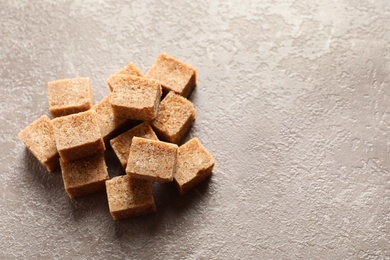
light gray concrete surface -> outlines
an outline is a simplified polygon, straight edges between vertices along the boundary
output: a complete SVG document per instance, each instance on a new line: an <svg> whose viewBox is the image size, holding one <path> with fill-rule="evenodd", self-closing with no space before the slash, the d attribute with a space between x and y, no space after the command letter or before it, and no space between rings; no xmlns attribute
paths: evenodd
<svg viewBox="0 0 390 260"><path fill-rule="evenodd" d="M0 0L0 82L2 93L0 100L0 138L2 151L0 157L0 259L7 259L154 259L390 259L390 87L389 83L390 61L390 2L386 0L287 1L233 1L12 1ZM197 136L216 158L217 164L211 179L182 198L170 185L154 185L154 191L158 212L154 215L115 222L110 218L105 192L72 201L65 194L60 172L48 174L25 149L16 133L43 114L48 114L47 82L56 79L80 76L91 77L96 102L109 93L105 78L132 60L145 72L162 50L196 67L198 71L198 86L191 98L198 110L197 119L189 137ZM122 174L119 165L113 162L112 154L108 153L110 177Z"/></svg>

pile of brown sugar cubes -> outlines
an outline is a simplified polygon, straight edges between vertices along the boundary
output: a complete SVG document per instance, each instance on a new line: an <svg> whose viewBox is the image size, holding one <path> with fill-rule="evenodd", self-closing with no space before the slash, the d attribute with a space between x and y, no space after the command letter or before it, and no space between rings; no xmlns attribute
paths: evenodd
<svg viewBox="0 0 390 260"><path fill-rule="evenodd" d="M156 208L152 190L152 182L174 182L180 194L184 194L211 174L215 163L214 158L196 137L179 146L195 120L196 111L192 103L187 99L196 85L196 70L183 62L162 52L145 75L132 63L106 79L111 93L98 103L94 105L91 85L88 78L76 78L53 81L48 83L49 109L53 119L43 115L20 132L19 136L26 146L42 165L51 173L60 165L65 189L71 199L97 192L102 190L106 190L110 212L114 220L155 212ZM112 148L127 174L109 178L104 153L106 146ZM129 129L128 122L134 122L136 119L139 124ZM161 100L163 93L165 97Z"/></svg>

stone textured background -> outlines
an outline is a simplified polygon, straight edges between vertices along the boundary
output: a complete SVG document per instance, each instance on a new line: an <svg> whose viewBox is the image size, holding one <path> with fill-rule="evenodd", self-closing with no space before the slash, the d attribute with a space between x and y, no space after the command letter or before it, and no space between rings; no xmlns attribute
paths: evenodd
<svg viewBox="0 0 390 260"><path fill-rule="evenodd" d="M390 2L386 0L292 1L251 1L247 0L209 1L22 1L0 0L0 82L2 93L0 100L0 138L2 150L0 157L0 259L47 259L56 258L79 259L325 259L390 259L390 81ZM182 198L170 185L154 185L158 212L154 215L116 222L110 218L105 192L72 201L65 194L60 173L48 174L25 149L16 134L42 114L48 114L47 81L78 76L91 77L96 102L109 93L104 79L132 60L145 72L162 50L196 67L199 75L197 88L191 97L198 111L197 120L189 136L197 136L217 159L213 177ZM110 176L122 174L119 165L110 162Z"/></svg>

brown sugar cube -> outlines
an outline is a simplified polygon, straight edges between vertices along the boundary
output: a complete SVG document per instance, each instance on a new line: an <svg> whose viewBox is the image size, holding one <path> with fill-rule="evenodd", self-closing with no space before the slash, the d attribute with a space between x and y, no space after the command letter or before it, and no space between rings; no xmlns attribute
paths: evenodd
<svg viewBox="0 0 390 260"><path fill-rule="evenodd" d="M95 111L90 110L88 111L79 113L53 119L51 122L53 127L57 149L63 161L71 161L99 153L104 153L105 147L100 131L97 117Z"/></svg>
<svg viewBox="0 0 390 260"><path fill-rule="evenodd" d="M162 92L161 91L161 86L158 82L144 78L135 76L119 75L114 75L113 79L116 83L113 83L114 89L109 100L113 108L116 117L145 121L149 121L155 118L157 114Z"/></svg>
<svg viewBox="0 0 390 260"><path fill-rule="evenodd" d="M104 154L98 154L85 158L69 162L66 162L61 159L60 158L60 162L65 189L70 198L72 199L90 194L95 192L100 191L105 189L105 181L109 179L106 164L104 158Z"/></svg>
<svg viewBox="0 0 390 260"><path fill-rule="evenodd" d="M92 102L93 98L92 89L89 78L78 77L78 78L66 79L48 82L48 86L49 108L51 114L53 118L68 115L75 113L86 111L92 107Z"/></svg>
<svg viewBox="0 0 390 260"><path fill-rule="evenodd" d="M59 162L59 155L57 150L52 126L49 118L47 115L43 115L24 129L18 134L19 138L23 141L27 148L48 171L51 172L58 166Z"/></svg>
<svg viewBox="0 0 390 260"><path fill-rule="evenodd" d="M135 179L127 175L121 175L123 176L118 176L106 181L106 188L109 207L110 212L114 220L118 220L130 217L135 216L141 215L149 213L156 212L156 208L152 192L151 182L143 180Z"/></svg>
<svg viewBox="0 0 390 260"><path fill-rule="evenodd" d="M127 66L118 71L112 75L107 79L107 83L109 87L110 91L113 91L113 84L115 81L113 78L113 76L118 74L129 75L137 76L142 77L144 76L141 70L133 63L129 63Z"/></svg>
<svg viewBox="0 0 390 260"><path fill-rule="evenodd" d="M126 169L127 162L129 157L131 143L134 136L140 137L153 140L159 140L151 127L148 122L144 122L136 126L124 133L123 133L116 137L110 140L110 143L113 150L118 158L124 169Z"/></svg>
<svg viewBox="0 0 390 260"><path fill-rule="evenodd" d="M98 103L93 106L92 109L96 112L99 125L102 137L105 141L107 141L113 136L125 125L127 119L115 117L114 112L110 103L108 100L109 98L109 95L102 100Z"/></svg>
<svg viewBox="0 0 390 260"><path fill-rule="evenodd" d="M177 157L176 170L174 178L175 183L181 195L185 194L189 190L202 181L211 175L215 162L214 158L212 156L200 142L197 138L194 138L189 141L183 145L179 147Z"/></svg>
<svg viewBox="0 0 390 260"><path fill-rule="evenodd" d="M126 169L126 173L132 177L147 180L161 182L168 182L172 181L175 169L178 145L173 144L136 137L134 137L131 144L129 157Z"/></svg>
<svg viewBox="0 0 390 260"><path fill-rule="evenodd" d="M146 77L154 79L159 81L162 85L164 91L166 92L173 91L178 94L185 97L189 96L196 85L197 76L196 69L177 59L164 53L161 53L150 69L146 74Z"/></svg>
<svg viewBox="0 0 390 260"><path fill-rule="evenodd" d="M185 98L174 93L170 92L162 101L160 104L158 114L155 120L151 122L152 127L154 128L156 132L162 139L172 143L178 144L191 127L196 117L196 110L191 102Z"/></svg>

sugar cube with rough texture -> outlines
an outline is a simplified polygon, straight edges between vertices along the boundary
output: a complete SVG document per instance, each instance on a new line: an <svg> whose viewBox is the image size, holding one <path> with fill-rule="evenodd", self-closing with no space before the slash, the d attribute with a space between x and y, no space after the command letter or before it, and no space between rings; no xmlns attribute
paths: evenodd
<svg viewBox="0 0 390 260"><path fill-rule="evenodd" d="M80 77L79 78L75 78L59 80L48 82L48 86L49 108L51 114L53 118L68 115L75 113L86 111L92 107L93 100L93 96L92 89L89 79L90 78Z"/></svg>
<svg viewBox="0 0 390 260"><path fill-rule="evenodd" d="M176 161L178 146L174 144L158 141L137 137L133 137L126 169L126 173L132 177L153 181L162 182L169 182L173 180L174 173L176 165Z"/></svg>
<svg viewBox="0 0 390 260"><path fill-rule="evenodd" d="M51 172L59 165L59 155L56 146L53 129L48 116L47 115L43 115L24 129L18 134L19 138L23 141L27 148L48 171Z"/></svg>
<svg viewBox="0 0 390 260"><path fill-rule="evenodd" d="M127 132L123 133L116 137L110 140L110 143L112 148L119 160L125 170L129 156L131 143L134 136L141 137L148 139L155 140L159 140L151 127L148 122L144 122L127 131Z"/></svg>
<svg viewBox="0 0 390 260"><path fill-rule="evenodd" d="M106 165L104 158L104 154L98 154L89 157L69 162L66 162L61 159L60 158L60 162L65 189L70 198L75 199L73 198L84 196L95 192L100 191L105 189L105 181L109 179L108 173Z"/></svg>
<svg viewBox="0 0 390 260"><path fill-rule="evenodd" d="M141 70L133 63L129 63L127 66L118 71L112 75L107 79L107 83L109 87L110 91L113 91L113 86L115 82L114 76L120 74L126 75L130 75L142 77L144 76Z"/></svg>
<svg viewBox="0 0 390 260"><path fill-rule="evenodd" d="M106 142L110 139L122 129L126 123L127 120L123 118L119 118L114 115L114 112L110 103L109 100L108 102L109 97L109 95L102 100L98 103L93 106L92 109L96 112L99 126L100 128L101 134L103 138Z"/></svg>
<svg viewBox="0 0 390 260"><path fill-rule="evenodd" d="M215 164L215 160L213 157L200 142L197 138L193 138L186 143L179 147L178 152L176 165L176 169L175 173L174 178L175 183L181 195L185 194L189 190L202 181L211 175L213 169Z"/></svg>
<svg viewBox="0 0 390 260"><path fill-rule="evenodd" d="M134 76L130 76L118 74L114 76L113 80L116 82L112 84L115 86L109 100L113 108L116 117L118 117L136 120L147 121L153 120L157 115L159 105L161 97L161 85L156 81L145 78Z"/></svg>
<svg viewBox="0 0 390 260"><path fill-rule="evenodd" d="M146 74L146 77L154 79L159 81L162 85L164 91L166 92L173 91L178 94L185 97L189 96L196 85L197 76L196 69L181 61L165 53L161 53L156 60L152 66Z"/></svg>
<svg viewBox="0 0 390 260"><path fill-rule="evenodd" d="M143 180L132 178L127 175L121 175L123 176L118 176L106 181L106 188L109 207L110 212L114 220L118 220L130 217L156 212L156 208L153 196L151 182Z"/></svg>
<svg viewBox="0 0 390 260"><path fill-rule="evenodd" d="M94 110L90 110L84 112L56 118L51 121L53 128L57 149L63 161L71 161L99 153L104 153L105 147L101 134L96 113Z"/></svg>
<svg viewBox="0 0 390 260"><path fill-rule="evenodd" d="M167 96L161 101L157 117L150 123L158 135L161 139L169 142L179 144L179 143L190 129L196 117L196 110L191 102L185 98L170 91Z"/></svg>

